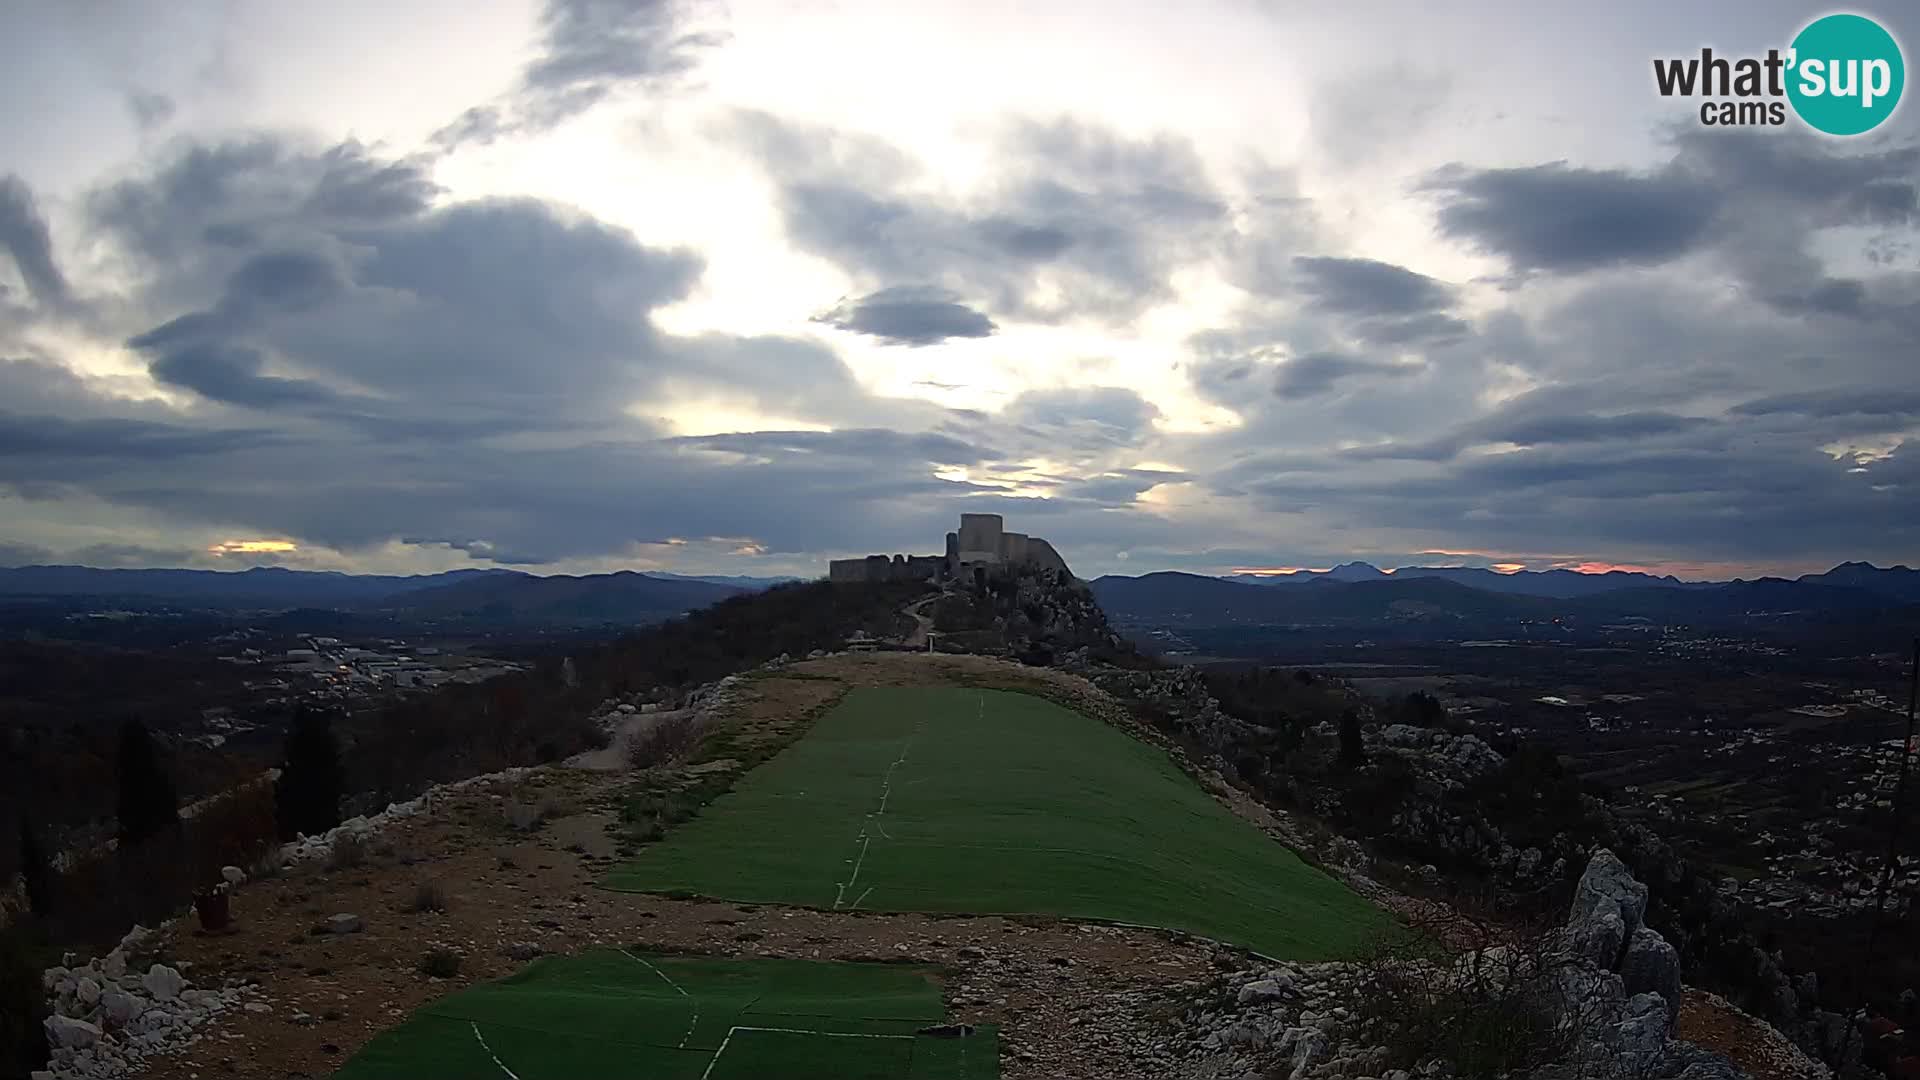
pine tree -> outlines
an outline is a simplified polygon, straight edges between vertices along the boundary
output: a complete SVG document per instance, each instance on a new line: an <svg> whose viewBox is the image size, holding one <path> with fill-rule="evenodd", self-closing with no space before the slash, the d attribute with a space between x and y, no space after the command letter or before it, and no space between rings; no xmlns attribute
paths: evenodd
<svg viewBox="0 0 1920 1080"><path fill-rule="evenodd" d="M123 846L135 845L156 834L179 825L178 805L173 784L159 765L152 737L144 724L136 718L127 720L121 729L118 756L118 838Z"/></svg>
<svg viewBox="0 0 1920 1080"><path fill-rule="evenodd" d="M330 719L325 713L303 708L296 714L285 743L285 758L275 792L278 823L282 837L290 839L297 834L318 835L338 825L340 820L339 805L343 788L343 779L337 743L331 729Z"/></svg>
<svg viewBox="0 0 1920 1080"><path fill-rule="evenodd" d="M1341 715L1338 728L1339 744L1339 763L1343 768L1352 769L1357 768L1365 763L1365 752L1359 717L1353 709L1346 709Z"/></svg>

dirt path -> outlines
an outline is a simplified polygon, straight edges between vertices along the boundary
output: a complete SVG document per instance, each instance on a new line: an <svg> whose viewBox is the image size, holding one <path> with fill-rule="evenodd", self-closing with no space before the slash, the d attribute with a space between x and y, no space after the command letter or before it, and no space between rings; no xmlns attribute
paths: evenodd
<svg viewBox="0 0 1920 1080"><path fill-rule="evenodd" d="M303 868L275 880L250 882L234 895L234 928L217 936L181 929L170 954L197 984L215 987L232 978L260 982L272 1011L229 1015L198 1044L149 1063L145 1075L164 1078L324 1076L373 1036L444 993L516 971L530 945L555 954L597 945L690 948L719 955L910 960L943 966L954 972L945 990L950 1011L960 1022L1001 1024L1003 1077L1164 1077L1175 1064L1159 1025L1165 995L1199 986L1231 953L1180 935L1035 918L882 915L608 893L592 883L620 857L620 800L629 776L598 758L536 771L517 784L474 785L381 836L362 866ZM981 658L902 653L828 657L753 680L727 713L740 745L791 739L814 713L854 685L993 685L1022 689L1033 669ZM531 833L509 829L503 807L511 800L543 804L546 821ZM463 957L458 976L439 980L418 973L422 956L439 947ZM342 912L362 916L362 932L336 936L312 933L330 915ZM445 893L446 911L414 910L416 895L432 884Z"/></svg>
<svg viewBox="0 0 1920 1080"><path fill-rule="evenodd" d="M914 603L906 608L905 612L915 620L915 627L901 642L907 646L917 648L924 648L927 644L929 634L933 627L933 618L924 613L924 608L940 599L942 594L935 594Z"/></svg>

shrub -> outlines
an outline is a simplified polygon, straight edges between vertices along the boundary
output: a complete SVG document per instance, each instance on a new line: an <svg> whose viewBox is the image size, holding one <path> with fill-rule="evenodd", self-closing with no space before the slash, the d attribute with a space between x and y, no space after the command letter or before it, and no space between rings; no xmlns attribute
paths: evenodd
<svg viewBox="0 0 1920 1080"><path fill-rule="evenodd" d="M407 910L414 913L445 913L449 908L448 898L443 887L438 882L428 881L419 883Z"/></svg>
<svg viewBox="0 0 1920 1080"><path fill-rule="evenodd" d="M632 769L641 770L658 767L683 760L698 744L707 726L691 714L683 713L662 718L630 735L626 750L627 762Z"/></svg>
<svg viewBox="0 0 1920 1080"><path fill-rule="evenodd" d="M1361 1035L1386 1050L1391 1066L1412 1070L1435 1058L1449 1062L1460 1080L1484 1080L1523 1073L1564 1060L1579 1045L1594 1022L1587 1002L1567 994L1565 977L1577 968L1550 933L1507 936L1503 941L1470 949L1460 957L1449 956L1431 937L1402 937L1380 941L1363 961L1354 1017Z"/></svg>
<svg viewBox="0 0 1920 1080"><path fill-rule="evenodd" d="M419 963L418 970L425 976L442 979L455 977L460 972L461 956L450 949L437 947L424 954Z"/></svg>

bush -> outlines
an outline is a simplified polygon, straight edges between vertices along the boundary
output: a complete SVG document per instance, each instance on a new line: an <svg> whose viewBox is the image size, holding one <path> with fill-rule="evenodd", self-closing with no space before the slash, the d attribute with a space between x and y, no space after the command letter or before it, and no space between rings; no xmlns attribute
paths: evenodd
<svg viewBox="0 0 1920 1080"><path fill-rule="evenodd" d="M428 977L445 979L457 976L461 966L461 956L450 949L439 947L431 950L421 957L418 967L419 972Z"/></svg>
<svg viewBox="0 0 1920 1080"><path fill-rule="evenodd" d="M681 761L697 747L706 730L706 724L688 713L664 717L630 736L626 752L628 765L637 771Z"/></svg>
<svg viewBox="0 0 1920 1080"><path fill-rule="evenodd" d="M444 889L438 882L428 881L419 883L407 910L413 913L445 913L449 908L449 901Z"/></svg>
<svg viewBox="0 0 1920 1080"><path fill-rule="evenodd" d="M1570 1000L1562 988L1562 977L1576 966L1559 948L1553 934L1511 935L1502 942L1469 949L1463 956L1449 956L1431 937L1395 938L1378 943L1364 960L1354 1014L1360 1035L1385 1049L1390 1066L1412 1070L1435 1058L1449 1062L1459 1080L1484 1080L1523 1073L1567 1059L1595 1022L1585 1001Z"/></svg>

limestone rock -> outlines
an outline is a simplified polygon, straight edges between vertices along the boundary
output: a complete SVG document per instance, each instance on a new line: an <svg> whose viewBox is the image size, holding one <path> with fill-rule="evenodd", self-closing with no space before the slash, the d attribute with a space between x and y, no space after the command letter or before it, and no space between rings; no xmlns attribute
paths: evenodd
<svg viewBox="0 0 1920 1080"><path fill-rule="evenodd" d="M170 1001L177 997L184 987L185 981L178 971L173 968L155 963L141 980L142 984L150 995L160 1001Z"/></svg>
<svg viewBox="0 0 1920 1080"><path fill-rule="evenodd" d="M1626 993L1632 995L1651 993L1660 995L1666 1004L1667 1017L1669 1025L1677 1021L1681 992L1680 961L1676 950L1657 932L1643 925L1635 931L1628 942L1620 970Z"/></svg>
<svg viewBox="0 0 1920 1080"><path fill-rule="evenodd" d="M1649 891L1609 849L1602 848L1595 851L1577 886L1567 925L1571 937L1578 943L1612 943L1615 935L1611 929L1598 926L1609 914L1619 917L1621 929L1615 951L1602 955L1581 952L1609 970L1617 968L1624 945L1643 924Z"/></svg>
<svg viewBox="0 0 1920 1080"><path fill-rule="evenodd" d="M1288 986L1284 986L1277 980L1269 978L1254 981L1241 987L1237 995L1237 1001L1239 1005L1260 1004L1282 1000L1285 996Z"/></svg>
<svg viewBox="0 0 1920 1080"><path fill-rule="evenodd" d="M49 1042L54 1047L72 1049L92 1047L102 1035L101 1029L92 1023L56 1014L49 1017L43 1022Z"/></svg>
<svg viewBox="0 0 1920 1080"><path fill-rule="evenodd" d="M135 1020L146 1010L145 1002L140 998L122 991L111 991L102 995L101 1004L104 1016L115 1025L124 1026Z"/></svg>
<svg viewBox="0 0 1920 1080"><path fill-rule="evenodd" d="M79 979L75 989L75 997L83 1004L90 1007L99 1001L102 991L100 983L90 976Z"/></svg>
<svg viewBox="0 0 1920 1080"><path fill-rule="evenodd" d="M359 915L348 913L339 913L327 918L326 927L330 933L338 935L358 932L363 929L363 921Z"/></svg>
<svg viewBox="0 0 1920 1080"><path fill-rule="evenodd" d="M231 886L236 887L246 882L247 876L244 870L237 866L228 865L221 868L222 878Z"/></svg>

